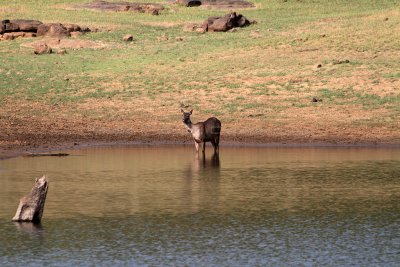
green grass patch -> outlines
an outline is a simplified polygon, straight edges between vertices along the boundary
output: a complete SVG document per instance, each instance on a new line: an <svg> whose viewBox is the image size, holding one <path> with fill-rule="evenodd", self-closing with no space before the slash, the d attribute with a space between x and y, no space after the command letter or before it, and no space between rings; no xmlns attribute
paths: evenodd
<svg viewBox="0 0 400 267"><path fill-rule="evenodd" d="M35 19L48 22L75 23L93 28L100 28L100 32L86 34L81 38L106 44L104 49L68 50L66 55L33 56L32 49L21 46L33 39L18 39L11 41L0 41L0 101L38 101L49 104L60 103L74 104L93 99L121 99L127 101L138 98L148 105L152 103L178 103L200 109L204 112L217 115L238 114L244 110L263 109L266 104L257 102L261 96L281 97L272 108L281 111L286 109L285 105L292 99L304 99L312 95L331 105L361 105L367 109L386 108L395 115L399 114L399 96L395 94L382 97L366 92L355 93L351 86L342 89L332 88L325 84L332 78L350 77L357 70L374 70L375 81L388 79L392 81L400 78L400 61L392 55L400 48L398 40L400 36L396 31L400 19L395 15L399 8L397 1L391 0L376 1L368 0L358 0L347 3L337 0L274 1L260 0L254 1L258 8L236 11L259 23L235 32L201 34L183 31L183 26L189 22L202 23L208 16L223 15L230 11L201 8L186 8L179 5L165 4L166 8L158 17L143 13L103 12L70 8L89 1L74 0L26 1L18 0L1 3L0 17L12 19L20 18ZM122 36L128 33L134 35L134 41L129 43L122 42ZM324 66L318 71L309 69L322 61ZM334 60L350 59L347 64L333 64ZM261 35L254 39L250 33L256 29ZM198 95L209 98L206 102L197 99ZM240 95L243 88L251 92L244 96ZM291 80L310 80L304 82L291 82ZM301 108L309 105L295 104ZM157 0L153 2L166 3L162 0ZM370 32L376 32L378 36L373 36ZM225 99L233 99L232 103ZM385 21L386 13L389 19Z"/></svg>

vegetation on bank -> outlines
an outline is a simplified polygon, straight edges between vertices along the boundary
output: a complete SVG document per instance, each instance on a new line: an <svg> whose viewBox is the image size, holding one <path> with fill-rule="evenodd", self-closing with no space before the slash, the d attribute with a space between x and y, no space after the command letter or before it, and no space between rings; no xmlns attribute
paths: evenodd
<svg viewBox="0 0 400 267"><path fill-rule="evenodd" d="M277 126L289 123L297 124L307 120L316 124L323 116L336 127L397 127L400 114L400 4L393 0L374 1L370 0L338 1L324 0L303 1L254 0L257 9L234 10L259 23L233 32L201 34L183 31L184 24L200 23L210 16L223 15L230 11L195 7L190 8L157 0L167 8L156 17L146 13L104 12L74 8L88 1L76 0L27 1L17 0L2 3L0 7L0 19L26 18L49 22L73 23L101 30L79 37L104 43L106 48L70 50L64 56L55 54L35 56L25 44L34 40L26 38L0 42L0 109L40 103L38 110L15 109L15 115L22 116L31 114L66 118L60 114L81 115L93 119L114 120L122 116L145 119L151 113L161 110L156 116L159 121L172 123L178 120L180 108L190 107L203 117L210 115L219 116L223 122L234 123L240 118L252 121L267 121ZM135 41L128 43L121 41L124 34L132 34ZM55 111L51 109L55 104L64 108ZM315 103L310 100L314 97L323 101Z"/></svg>

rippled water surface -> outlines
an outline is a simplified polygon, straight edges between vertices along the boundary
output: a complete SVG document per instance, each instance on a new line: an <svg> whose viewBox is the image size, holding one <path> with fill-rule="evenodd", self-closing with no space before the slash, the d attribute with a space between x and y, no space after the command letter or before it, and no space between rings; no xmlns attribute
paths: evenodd
<svg viewBox="0 0 400 267"><path fill-rule="evenodd" d="M109 266L113 265L138 266L400 266L400 149L344 148L258 148L222 147L219 158L208 153L205 159L195 157L193 147L177 146L129 147L95 148L70 152L70 157L23 157L0 161L0 266ZM11 223L21 197L30 191L35 179L45 174L51 180L41 225Z"/></svg>

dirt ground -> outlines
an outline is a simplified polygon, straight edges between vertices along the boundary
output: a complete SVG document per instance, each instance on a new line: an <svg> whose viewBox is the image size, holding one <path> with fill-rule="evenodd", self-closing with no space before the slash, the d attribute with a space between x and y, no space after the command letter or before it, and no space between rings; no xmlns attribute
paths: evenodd
<svg viewBox="0 0 400 267"><path fill-rule="evenodd" d="M1 129L0 134L0 159L8 158L31 153L53 151L90 146L121 144L192 144L192 138L186 131L181 121L179 109L176 113L176 122L161 122L162 118L156 118L144 121L144 116L114 119L104 118L86 118L82 116L75 117L70 115L49 117L21 115L17 112L11 112L13 107L9 107L7 112L2 113L0 120ZM367 128L365 126L343 127L334 122L330 123L328 114L323 123L309 117L307 122L302 119L298 121L290 120L283 124L276 124L269 122L263 122L255 118L243 119L239 121L222 122L221 145L254 145L293 146L297 145L306 146L377 146L400 147L400 133L396 127L386 128L380 126ZM38 106L29 105L20 108L38 109Z"/></svg>

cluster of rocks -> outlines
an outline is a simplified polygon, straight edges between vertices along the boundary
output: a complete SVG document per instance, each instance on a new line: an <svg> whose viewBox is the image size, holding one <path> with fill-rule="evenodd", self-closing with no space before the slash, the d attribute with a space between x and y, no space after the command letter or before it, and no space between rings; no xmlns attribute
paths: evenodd
<svg viewBox="0 0 400 267"><path fill-rule="evenodd" d="M251 22L244 16L240 14L236 14L236 12L232 12L224 16L220 17L218 16L210 17L203 23L202 27L205 31L216 32L225 32L234 28L241 27L246 27L255 22Z"/></svg>
<svg viewBox="0 0 400 267"><path fill-rule="evenodd" d="M142 13L148 13L154 15L159 15L164 8L162 5L153 3L147 3L125 2L117 2L97 1L93 1L95 2L87 3L82 5L76 6L79 8L92 9L104 11L110 11L123 12L130 11Z"/></svg>
<svg viewBox="0 0 400 267"><path fill-rule="evenodd" d="M90 29L86 27L81 27L75 24L48 23L43 23L40 21L35 20L19 19L14 20L4 20L0 21L0 40L12 40L19 37L28 37L45 36L61 38L85 33L90 31Z"/></svg>
<svg viewBox="0 0 400 267"><path fill-rule="evenodd" d="M236 12L232 12L223 16L216 16L210 17L206 20L201 25L195 24L189 24L185 25L184 30L187 31L195 31L200 33L204 33L208 31L211 32L222 32L231 31L236 28L241 27L245 27L256 23L256 21L250 21L244 16L240 14L236 14Z"/></svg>

